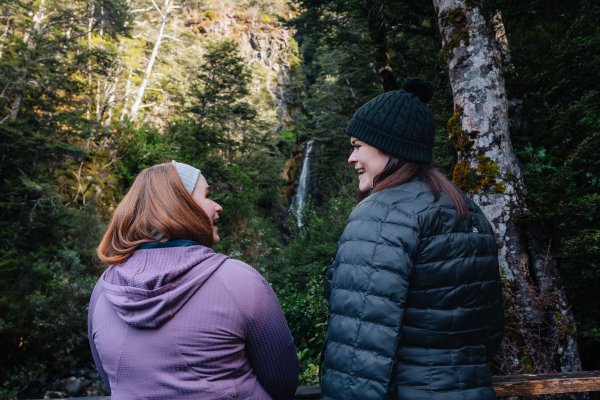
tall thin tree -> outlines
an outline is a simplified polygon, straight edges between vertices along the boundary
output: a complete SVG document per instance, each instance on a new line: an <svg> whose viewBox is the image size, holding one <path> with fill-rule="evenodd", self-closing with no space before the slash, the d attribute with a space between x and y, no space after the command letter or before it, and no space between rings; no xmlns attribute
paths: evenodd
<svg viewBox="0 0 600 400"><path fill-rule="evenodd" d="M47 16L45 0L41 0L35 13L32 19L32 24L31 29L24 34L23 41L26 45L25 54L23 58L23 62L20 75L15 84L15 95L12 104L10 113L8 117L11 121L15 121L20 111L24 93L24 89L31 66L36 48L38 39L41 34L43 26L43 22Z"/></svg>
<svg viewBox="0 0 600 400"><path fill-rule="evenodd" d="M129 118L132 122L135 120L139 111L142 106L142 102L145 91L149 83L154 65L158 55L161 44L165 36L165 29L170 15L175 6L174 4L174 0L165 0L162 9L157 6L154 0L152 0L152 3L160 15L160 25L155 39L153 48L145 70L144 76L137 92L136 96L129 113Z"/></svg>

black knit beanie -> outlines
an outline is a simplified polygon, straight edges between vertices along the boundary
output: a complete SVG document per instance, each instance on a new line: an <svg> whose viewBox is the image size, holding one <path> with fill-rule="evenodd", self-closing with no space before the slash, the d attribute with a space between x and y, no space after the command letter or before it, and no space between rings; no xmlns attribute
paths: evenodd
<svg viewBox="0 0 600 400"><path fill-rule="evenodd" d="M423 162L431 163L435 128L433 115L426 105L433 95L434 90L431 83L420 78L409 78L404 81L401 90L389 91L374 98L359 108L350 121L346 130L347 135L355 137L376 148L388 154L406 161Z"/></svg>

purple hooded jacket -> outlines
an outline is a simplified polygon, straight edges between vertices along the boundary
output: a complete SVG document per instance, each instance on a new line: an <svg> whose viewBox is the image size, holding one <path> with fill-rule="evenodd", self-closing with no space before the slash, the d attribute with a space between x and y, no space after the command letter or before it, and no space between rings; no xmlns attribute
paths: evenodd
<svg viewBox="0 0 600 400"><path fill-rule="evenodd" d="M189 241L172 241L137 250L125 263L109 267L100 278L91 297L88 319L89 340L98 370L111 392L111 400L158 399L292 399L297 386L298 362L292 337L274 292L264 278L252 267Z"/></svg>

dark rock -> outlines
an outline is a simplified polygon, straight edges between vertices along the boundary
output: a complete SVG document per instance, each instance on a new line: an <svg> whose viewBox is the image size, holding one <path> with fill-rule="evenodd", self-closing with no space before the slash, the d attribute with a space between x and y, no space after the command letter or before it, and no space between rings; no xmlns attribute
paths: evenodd
<svg viewBox="0 0 600 400"><path fill-rule="evenodd" d="M71 381L67 383L65 387L66 391L69 395L74 396L79 394L83 391L84 387L82 380L83 379L72 377L68 379Z"/></svg>
<svg viewBox="0 0 600 400"><path fill-rule="evenodd" d="M17 394L17 398L20 399L43 398L44 394L48 389L48 386L37 380L33 380L28 382L24 389Z"/></svg>
<svg viewBox="0 0 600 400"><path fill-rule="evenodd" d="M44 399L66 398L70 397L66 394L66 393L58 391L47 391L44 396Z"/></svg>
<svg viewBox="0 0 600 400"><path fill-rule="evenodd" d="M86 378L93 380L95 380L99 378L99 375L97 371L93 370L89 370L85 375Z"/></svg>

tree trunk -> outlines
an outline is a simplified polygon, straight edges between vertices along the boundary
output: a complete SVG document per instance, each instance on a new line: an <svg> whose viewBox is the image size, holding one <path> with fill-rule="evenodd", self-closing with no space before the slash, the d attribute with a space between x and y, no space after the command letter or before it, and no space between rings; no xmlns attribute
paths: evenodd
<svg viewBox="0 0 600 400"><path fill-rule="evenodd" d="M2 17L4 21L4 26L2 29L2 33L0 36L0 59L2 59L4 47L5 42L7 37L10 30L11 23L12 19L12 16L8 10L7 10Z"/></svg>
<svg viewBox="0 0 600 400"><path fill-rule="evenodd" d="M87 36L87 44L88 50L91 54L93 36L92 29L94 25L94 18L95 6L92 1L88 0L87 3L87 7L89 11L88 19ZM90 99L93 98L92 94L93 88L92 81L93 83L91 57L87 61L87 72L88 88L90 91ZM90 101L86 110L86 118L89 122L91 119L91 109L92 105ZM97 116L98 100L96 97L96 114ZM92 127L92 133L94 128Z"/></svg>
<svg viewBox="0 0 600 400"><path fill-rule="evenodd" d="M122 70L122 68L115 68L116 72L109 74L109 77L113 76L114 80L111 81L107 80L103 83L104 87L102 99L103 99L98 119L98 123L102 123L104 126L108 126L112 123L113 113L114 106L120 78L119 74Z"/></svg>
<svg viewBox="0 0 600 400"><path fill-rule="evenodd" d="M37 46L37 41L40 34L42 23L46 16L45 0L41 0L39 7L32 20L33 22L33 26L30 32L26 32L23 38L23 40L27 47L26 53L24 56L23 67L21 75L17 80L15 85L16 89L9 116L9 120L14 121L19 114L24 93L24 86L29 73L31 58Z"/></svg>
<svg viewBox="0 0 600 400"><path fill-rule="evenodd" d="M495 10L491 17L491 21L494 32L494 36L496 41L498 45L499 50L502 57L502 65L510 71L514 71L514 66L511 59L510 51L507 37L505 27L503 22L502 15L500 10Z"/></svg>
<svg viewBox="0 0 600 400"><path fill-rule="evenodd" d="M97 80L96 88L97 92L96 99L97 107L96 116L96 122L105 126L109 126L112 121L114 104L116 99L118 89L121 75L123 71L123 54L125 46L123 38L119 42L115 58L105 77ZM130 93L126 93L127 97Z"/></svg>
<svg viewBox="0 0 600 400"><path fill-rule="evenodd" d="M133 72L131 68L132 67L128 67L129 71L126 83L125 84L124 94L123 96L124 102L123 107L121 110L120 118L120 122L123 122L127 116L128 110L128 106L130 98L130 95L132 91L131 86L131 81L133 76Z"/></svg>
<svg viewBox="0 0 600 400"><path fill-rule="evenodd" d="M392 90L398 89L398 84L394 73L390 64L390 57L388 45L388 38L386 21L382 11L383 6L379 0L371 0L367 2L367 23L370 36L374 45L374 60L375 68L381 79L383 88L385 92Z"/></svg>
<svg viewBox="0 0 600 400"><path fill-rule="evenodd" d="M174 0L165 0L164 8L159 11L161 15L161 22L150 58L148 62L143 80L139 88L135 99L130 111L129 116L130 121L134 121L141 106L145 90L148 85L154 64L164 36L165 27L173 7Z"/></svg>
<svg viewBox="0 0 600 400"><path fill-rule="evenodd" d="M458 151L458 160L453 172L453 180L470 194L482 209L494 227L499 248L499 260L505 279L504 293L506 308L507 329L498 367L503 373L519 373L581 370L581 366L575 339L575 324L564 294L556 266L548 253L541 253L540 244L527 240L527 233L518 223L518 216L526 211L523 175L513 150L509 132L508 107L501 65L502 57L494 33L488 30L488 22L475 1L457 0L434 0L442 39L442 54L448 58L449 74L454 100L454 115L448 122L448 131Z"/></svg>

